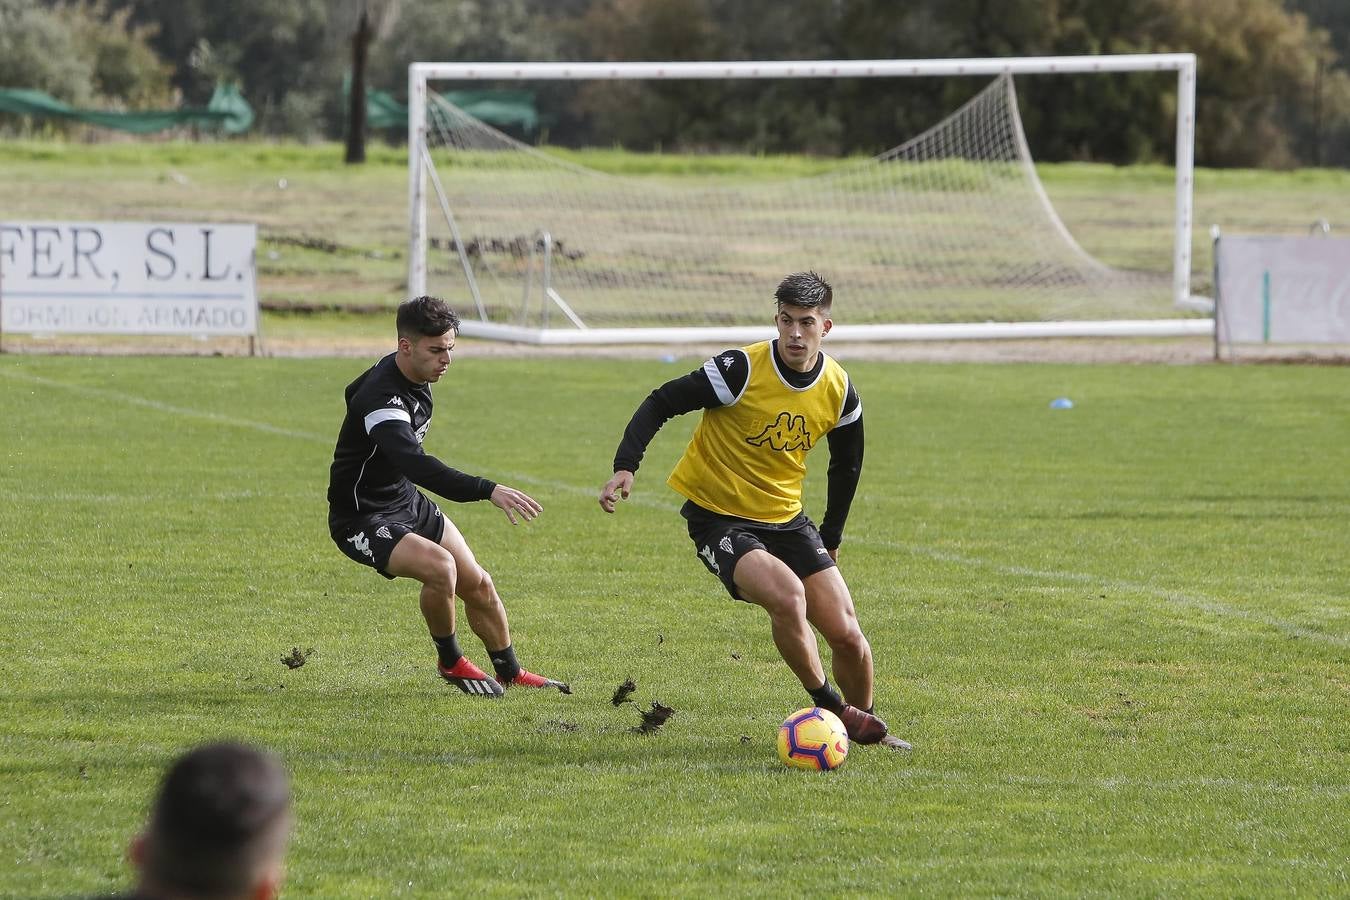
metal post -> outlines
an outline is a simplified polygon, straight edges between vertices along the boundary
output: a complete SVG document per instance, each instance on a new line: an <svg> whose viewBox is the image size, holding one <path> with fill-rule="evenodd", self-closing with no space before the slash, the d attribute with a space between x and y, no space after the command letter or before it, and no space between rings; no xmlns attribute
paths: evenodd
<svg viewBox="0 0 1350 900"><path fill-rule="evenodd" d="M410 245L409 244L407 290L410 298L426 294L426 251L427 219L425 206L426 176L422 158L426 145L426 78L417 64L409 66L408 124Z"/></svg>
<svg viewBox="0 0 1350 900"><path fill-rule="evenodd" d="M3 338L4 334L3 327L3 317L4 273L3 255L0 255L0 353L4 352Z"/></svg>
<svg viewBox="0 0 1350 900"><path fill-rule="evenodd" d="M549 322L549 293L551 289L551 263L552 241L551 233L546 230L540 230L536 236L542 243L543 261L542 284L543 290L541 294L541 328L547 329Z"/></svg>
<svg viewBox="0 0 1350 900"><path fill-rule="evenodd" d="M1210 232L1212 241L1212 279L1214 288L1213 337L1213 357L1216 362L1221 361L1221 329L1224 323L1223 318L1223 305L1224 299L1222 295L1220 278L1221 274L1220 250L1221 232L1218 225L1213 225Z"/></svg>
<svg viewBox="0 0 1350 900"><path fill-rule="evenodd" d="M1270 271L1266 269L1263 273L1262 282L1262 325L1263 343L1269 343L1271 334L1271 304L1272 304Z"/></svg>
<svg viewBox="0 0 1350 900"><path fill-rule="evenodd" d="M528 324L528 309L533 283L536 253L535 248L536 240L530 240L528 262L525 274L521 309L518 323L523 327Z"/></svg>
<svg viewBox="0 0 1350 900"><path fill-rule="evenodd" d="M1178 94L1176 136L1176 161L1175 166L1176 194L1174 249L1173 300L1175 305L1183 305L1190 295L1191 235L1193 208L1194 150L1196 82L1196 59L1192 56L1178 69Z"/></svg>

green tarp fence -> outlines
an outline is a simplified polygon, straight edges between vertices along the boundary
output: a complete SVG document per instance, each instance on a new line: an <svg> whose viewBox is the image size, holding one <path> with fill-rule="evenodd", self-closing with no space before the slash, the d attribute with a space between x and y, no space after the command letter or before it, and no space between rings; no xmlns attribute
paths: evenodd
<svg viewBox="0 0 1350 900"><path fill-rule="evenodd" d="M540 125L533 92L514 90L466 90L443 92L439 96L483 122L499 127L514 127L526 133L533 133ZM408 108L386 92L367 89L367 127L372 130L407 129ZM344 97L348 95L347 87L344 83ZM434 116L433 106L427 113Z"/></svg>
<svg viewBox="0 0 1350 900"><path fill-rule="evenodd" d="M254 120L254 111L234 85L219 84L205 108L182 108L175 110L162 110L115 112L75 108L39 90L0 88L0 113L9 113L36 118L56 118L140 134L150 133L184 125L194 125L220 128L225 134L241 134L250 128Z"/></svg>

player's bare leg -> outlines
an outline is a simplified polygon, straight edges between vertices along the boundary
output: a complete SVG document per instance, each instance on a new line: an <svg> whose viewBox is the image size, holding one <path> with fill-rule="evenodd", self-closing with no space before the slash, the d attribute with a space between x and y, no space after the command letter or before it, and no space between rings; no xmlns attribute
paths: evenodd
<svg viewBox="0 0 1350 900"><path fill-rule="evenodd" d="M871 648L858 623L851 594L838 568L832 567L809 575L804 581L808 619L825 639L831 648L832 672L848 703L865 710L872 710L874 697L874 674ZM910 750L913 746L888 732L878 743L894 750Z"/></svg>
<svg viewBox="0 0 1350 900"><path fill-rule="evenodd" d="M813 574L804 579L807 618L831 648L832 673L848 703L863 709L870 709L873 705L873 665L871 648L858 623L850 592L838 568L832 567Z"/></svg>
<svg viewBox="0 0 1350 900"><path fill-rule="evenodd" d="M815 698L823 689L833 696L820 702L841 716L852 740L862 743L875 743L884 737L887 729L885 723L855 706L847 704L828 686L820 659L816 638L807 619L807 599L804 584L787 565L763 549L750 550L738 560L732 577L741 596L765 609L769 615L774 642L780 654L808 692Z"/></svg>
<svg viewBox="0 0 1350 900"><path fill-rule="evenodd" d="M742 597L763 608L769 615L773 639L780 655L803 684L809 687L820 684L825 678L815 637L806 619L806 600L802 583L786 565L764 550L756 549L748 552L736 562L733 580Z"/></svg>
<svg viewBox="0 0 1350 900"><path fill-rule="evenodd" d="M459 575L455 592L464 601L466 617L472 630L483 642L488 651L499 680L504 687L519 686L553 688L570 695L571 689L566 683L546 678L521 668L516 660L511 640L507 614L490 574L480 565L462 535L453 523L446 520L440 544L453 558Z"/></svg>
<svg viewBox="0 0 1350 900"><path fill-rule="evenodd" d="M471 629L483 642L489 651L508 646L511 642L506 612L490 576L480 565L462 535L454 524L446 520L440 545L453 559L458 575L455 592L465 602L465 613Z"/></svg>
<svg viewBox="0 0 1350 900"><path fill-rule="evenodd" d="M454 597L460 581L461 568L450 549L412 533L401 538L392 551L386 569L391 575L414 578L422 583L419 599L420 608L438 652L438 672L449 682L469 694L492 697L501 696L503 690L500 684L481 670L460 652L455 635L455 610Z"/></svg>
<svg viewBox="0 0 1350 900"><path fill-rule="evenodd" d="M386 568L390 575L413 578L422 584L419 600L420 608L432 635L446 635L455 631L455 610L453 601L457 578L457 567L453 556L442 547L418 535L410 533L401 538L392 551Z"/></svg>

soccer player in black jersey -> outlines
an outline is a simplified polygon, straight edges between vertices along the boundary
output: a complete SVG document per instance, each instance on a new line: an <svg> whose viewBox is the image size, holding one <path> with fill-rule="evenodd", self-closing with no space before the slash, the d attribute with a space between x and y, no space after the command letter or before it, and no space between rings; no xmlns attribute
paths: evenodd
<svg viewBox="0 0 1350 900"><path fill-rule="evenodd" d="M346 413L336 444L328 491L330 535L346 556L391 578L402 576L421 581L420 608L437 648L439 675L468 694L500 697L509 686L552 688L571 694L569 686L522 669L512 647L505 608L489 575L479 564L461 533L415 485L456 502L487 500L504 511L511 524L532 519L543 511L539 503L519 490L455 470L423 451L422 445L433 415L431 385L449 369L460 319L438 298L420 297L400 304L397 314L397 350L381 359L346 388ZM488 676L461 653L456 636L455 595L463 599L468 623L486 647L497 677Z"/></svg>
<svg viewBox="0 0 1350 900"><path fill-rule="evenodd" d="M718 353L697 370L654 389L631 417L613 462L614 475L602 489L598 500L604 512L613 513L618 499L629 497L644 452L656 433L671 417L702 409L703 416L668 483L687 499L681 511L701 561L733 597L765 608L778 651L816 704L839 715L853 741L910 750L873 712L873 669L871 648L858 623L851 594L837 567L838 548L859 477L863 456L862 405L845 371L819 348L831 326L832 287L813 271L787 276L776 290L778 339ZM824 435L830 448L827 510L819 530L802 510L801 497L806 455ZM824 675L813 626L828 642L837 690Z"/></svg>

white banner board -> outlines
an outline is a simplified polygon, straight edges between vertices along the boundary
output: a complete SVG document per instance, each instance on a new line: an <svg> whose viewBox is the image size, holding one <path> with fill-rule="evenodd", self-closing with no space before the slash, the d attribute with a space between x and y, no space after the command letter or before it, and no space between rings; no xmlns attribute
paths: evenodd
<svg viewBox="0 0 1350 900"><path fill-rule="evenodd" d="M259 331L255 265L256 224L45 222L0 222L0 331L14 333L98 333L219 336L224 335L255 335Z"/></svg>
<svg viewBox="0 0 1350 900"><path fill-rule="evenodd" d="M1275 236L1223 236L1216 243L1216 257L1218 301L1216 311L1219 340L1228 343L1350 343L1350 238Z"/></svg>

